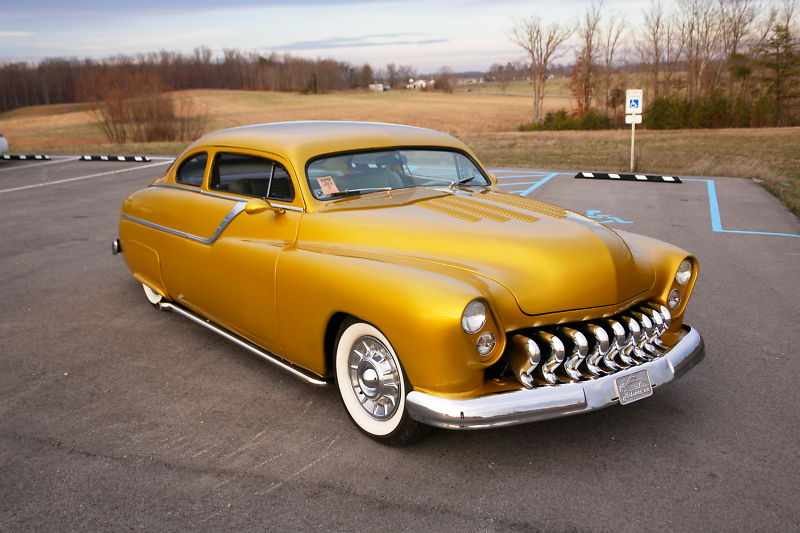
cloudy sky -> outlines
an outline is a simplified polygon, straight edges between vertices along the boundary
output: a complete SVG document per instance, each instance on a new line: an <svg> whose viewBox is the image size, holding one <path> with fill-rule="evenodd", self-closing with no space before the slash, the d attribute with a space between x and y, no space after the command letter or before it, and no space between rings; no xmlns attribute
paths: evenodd
<svg viewBox="0 0 800 533"><path fill-rule="evenodd" d="M421 72L431 72L445 65L457 70L487 70L491 64L521 58L519 50L506 38L513 19L538 14L547 19L570 21L589 6L589 0L402 0L261 0L127 0L1 0L0 5L0 61L41 59L47 57L87 57L102 58L119 54L136 54L163 50L189 52L195 47L204 45L219 54L225 47L267 53L272 51L313 58L331 58L356 63L368 62L376 69L389 62L411 65ZM624 16L632 25L638 21L649 0L605 0L607 16Z"/></svg>

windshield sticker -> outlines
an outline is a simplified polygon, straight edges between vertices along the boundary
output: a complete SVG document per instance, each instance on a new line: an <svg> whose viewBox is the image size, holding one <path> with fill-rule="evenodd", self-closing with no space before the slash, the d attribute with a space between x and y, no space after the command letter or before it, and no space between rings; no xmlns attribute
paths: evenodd
<svg viewBox="0 0 800 533"><path fill-rule="evenodd" d="M316 179L321 188L324 195L329 196L339 192L339 190L331 176L321 177Z"/></svg>

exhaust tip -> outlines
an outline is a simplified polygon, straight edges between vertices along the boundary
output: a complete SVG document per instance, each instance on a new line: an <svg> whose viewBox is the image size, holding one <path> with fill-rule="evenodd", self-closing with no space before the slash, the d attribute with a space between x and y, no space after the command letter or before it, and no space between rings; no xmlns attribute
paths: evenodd
<svg viewBox="0 0 800 533"><path fill-rule="evenodd" d="M114 239L112 242L112 253L113 255L117 255L122 252L122 249L121 244L119 239Z"/></svg>

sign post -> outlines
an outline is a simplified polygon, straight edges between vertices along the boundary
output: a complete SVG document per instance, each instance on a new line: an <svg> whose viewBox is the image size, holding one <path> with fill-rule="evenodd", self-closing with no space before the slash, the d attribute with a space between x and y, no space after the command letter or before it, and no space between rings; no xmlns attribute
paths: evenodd
<svg viewBox="0 0 800 533"><path fill-rule="evenodd" d="M643 94L643 90L637 89L630 89L626 91L626 98L625 111L626 115L625 120L626 124L631 124L631 147L630 170L631 173L635 172L635 124L642 124Z"/></svg>

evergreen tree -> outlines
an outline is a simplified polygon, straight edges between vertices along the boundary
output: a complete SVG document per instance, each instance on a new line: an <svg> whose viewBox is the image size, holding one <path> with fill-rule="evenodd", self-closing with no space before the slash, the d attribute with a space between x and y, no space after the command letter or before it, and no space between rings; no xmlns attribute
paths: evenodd
<svg viewBox="0 0 800 533"><path fill-rule="evenodd" d="M767 91L765 98L771 100L774 124L781 126L795 124L799 119L797 102L800 97L800 44L786 25L776 25L773 29L770 38L766 40L761 50L761 59L758 63L763 69L762 79Z"/></svg>

